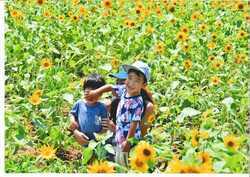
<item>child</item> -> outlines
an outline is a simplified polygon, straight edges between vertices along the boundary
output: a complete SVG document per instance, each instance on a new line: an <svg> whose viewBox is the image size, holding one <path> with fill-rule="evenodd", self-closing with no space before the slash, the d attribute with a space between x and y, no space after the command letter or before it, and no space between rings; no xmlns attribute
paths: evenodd
<svg viewBox="0 0 250 177"><path fill-rule="evenodd" d="M140 139L141 137L141 133L140 122L142 117L143 109L144 111L143 100L141 93L142 89L146 86L150 78L150 69L147 64L140 61L138 61L131 65L124 65L123 67L128 74L127 81L126 79L125 85L118 85L114 86L110 85L106 85L95 90L90 91L86 96L88 98L94 98L100 95L105 92L111 91L115 91L116 95L120 97L120 101L117 109L116 120L116 140L117 144L116 155L116 162L122 165L128 166L128 154L130 147L129 139L135 137L133 138Z"/></svg>
<svg viewBox="0 0 250 177"><path fill-rule="evenodd" d="M85 98L85 102L84 100L78 100L74 105L70 113L71 113L71 122L70 129L73 133L77 141L78 142L82 145L87 146L89 141L90 140L95 139L94 132L98 133L102 131L101 120L105 118L107 118L107 112L106 108L104 104L98 101L101 95L97 96L97 97L89 99L90 98ZM83 86L84 94L86 95L89 91L97 89L105 85L105 81L104 80L100 75L96 74L90 74L86 79Z"/></svg>
<svg viewBox="0 0 250 177"><path fill-rule="evenodd" d="M148 118L153 115L154 108L153 104L154 104L153 100L152 95L149 90L148 90L145 88L143 88L141 94L142 95L144 108L145 108L142 114L141 129L142 137L144 137L147 132L147 131L150 126L147 122ZM104 120L102 125L108 129L114 132L115 127L116 119L117 108L120 101L120 98L116 96L116 94L117 93L113 92L113 97L111 102L105 103L105 104L109 111L110 119L109 121L108 119L106 123L105 120ZM115 74L109 74L109 76L115 78L116 80L116 85L124 85L127 78L127 72L122 68L124 67L120 67L119 70L119 72Z"/></svg>

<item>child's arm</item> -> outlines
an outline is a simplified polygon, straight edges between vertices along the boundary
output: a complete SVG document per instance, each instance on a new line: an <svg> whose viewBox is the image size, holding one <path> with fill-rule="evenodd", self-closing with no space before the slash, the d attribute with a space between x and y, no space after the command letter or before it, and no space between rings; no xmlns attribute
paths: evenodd
<svg viewBox="0 0 250 177"><path fill-rule="evenodd" d="M129 129L126 141L125 140L122 144L122 150L125 152L129 152L130 148L130 144L128 140L130 139L128 138L134 137L136 131L137 125L139 122L140 121L132 121L130 124L130 129Z"/></svg>
<svg viewBox="0 0 250 177"><path fill-rule="evenodd" d="M79 128L79 126L77 122L75 117L73 117L75 116L71 114L70 117L70 125L68 129L69 129L69 131L73 132L74 130Z"/></svg>
<svg viewBox="0 0 250 177"><path fill-rule="evenodd" d="M85 92L85 98L90 99L99 97L100 95L106 92L108 92L112 91L112 85L105 85L97 89L89 91L90 92Z"/></svg>

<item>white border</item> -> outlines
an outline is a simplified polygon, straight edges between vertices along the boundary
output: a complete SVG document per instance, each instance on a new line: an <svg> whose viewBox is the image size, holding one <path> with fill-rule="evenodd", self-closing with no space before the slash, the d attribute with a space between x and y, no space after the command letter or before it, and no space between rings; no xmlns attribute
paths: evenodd
<svg viewBox="0 0 250 177"><path fill-rule="evenodd" d="M208 177L213 176L220 177L218 176L237 177L247 177L250 175L246 174L196 174L161 174L130 174L80 174L76 174L68 173L70 174L42 173L13 173L7 174L9 173L5 173L4 166L5 162L4 161L4 129L5 131L4 124L4 82L5 78L4 71L4 61L5 57L4 48L4 1L0 0L0 76L1 74L0 81L0 132L0 175L1 177L6 176L14 176L25 177L29 176L31 177L44 175L47 176L58 176L62 177L67 176L75 176L73 177L80 176L103 176L101 177L108 176L122 176L126 177L131 176L144 176L142 177L155 175L164 177L177 176L191 176L189 177L197 176L201 176Z"/></svg>

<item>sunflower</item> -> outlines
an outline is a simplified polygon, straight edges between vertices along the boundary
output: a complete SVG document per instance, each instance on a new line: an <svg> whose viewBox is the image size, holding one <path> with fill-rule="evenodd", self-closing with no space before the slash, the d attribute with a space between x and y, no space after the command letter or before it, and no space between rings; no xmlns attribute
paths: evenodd
<svg viewBox="0 0 250 177"><path fill-rule="evenodd" d="M239 147L238 137L237 139L234 135L227 135L229 136L225 136L223 140L224 140L224 145L228 148L235 150L237 150Z"/></svg>
<svg viewBox="0 0 250 177"><path fill-rule="evenodd" d="M201 31L205 31L207 28L207 26L204 22L202 25L201 23L199 27Z"/></svg>
<svg viewBox="0 0 250 177"><path fill-rule="evenodd" d="M234 59L234 61L237 65L238 64L245 62L247 58L246 54L237 54Z"/></svg>
<svg viewBox="0 0 250 177"><path fill-rule="evenodd" d="M117 58L112 58L111 63L112 69L118 69L120 62Z"/></svg>
<svg viewBox="0 0 250 177"><path fill-rule="evenodd" d="M39 5L43 5L44 4L46 0L37 0L37 4Z"/></svg>
<svg viewBox="0 0 250 177"><path fill-rule="evenodd" d="M239 10L244 10L244 3L240 1L236 3L236 9Z"/></svg>
<svg viewBox="0 0 250 177"><path fill-rule="evenodd" d="M151 145L144 141L140 141L138 145L137 145L135 149L136 155L138 158L139 156L142 161L154 160L156 153L155 155L155 150Z"/></svg>
<svg viewBox="0 0 250 177"><path fill-rule="evenodd" d="M213 68L216 68L217 69L221 67L224 63L223 61L219 60L214 60L212 64Z"/></svg>
<svg viewBox="0 0 250 177"><path fill-rule="evenodd" d="M185 171L185 166L175 155L173 158L169 163L168 168L169 172L174 173L184 173Z"/></svg>
<svg viewBox="0 0 250 177"><path fill-rule="evenodd" d="M70 11L66 14L70 17L74 14L72 13L74 12Z"/></svg>
<svg viewBox="0 0 250 177"><path fill-rule="evenodd" d="M213 76L212 78L211 76L211 80L210 78L212 85L217 85L221 82L219 77L215 76Z"/></svg>
<svg viewBox="0 0 250 177"><path fill-rule="evenodd" d="M80 16L87 16L88 14L88 12L86 8L82 5L79 7L79 12Z"/></svg>
<svg viewBox="0 0 250 177"><path fill-rule="evenodd" d="M192 66L192 61L188 59L184 61L183 64L186 70L190 69Z"/></svg>
<svg viewBox="0 0 250 177"><path fill-rule="evenodd" d="M60 15L59 17L58 15L58 19L61 21L63 21L65 19L64 15Z"/></svg>
<svg viewBox="0 0 250 177"><path fill-rule="evenodd" d="M249 22L250 21L250 17L249 12L248 14L247 12L243 14L244 17L247 22Z"/></svg>
<svg viewBox="0 0 250 177"><path fill-rule="evenodd" d="M209 42L207 45L207 46L210 50L215 48L216 46L217 45L213 42Z"/></svg>
<svg viewBox="0 0 250 177"><path fill-rule="evenodd" d="M212 160L209 153L207 152L199 152L198 154L198 158L201 162L203 164L208 164L212 162Z"/></svg>
<svg viewBox="0 0 250 177"><path fill-rule="evenodd" d="M155 51L158 53L162 54L164 52L165 48L165 46L163 42L158 42L155 47Z"/></svg>
<svg viewBox="0 0 250 177"><path fill-rule="evenodd" d="M209 138L209 133L206 131L200 131L199 133L199 137L205 139ZM202 116L205 117L205 115ZM210 110L209 109L209 111L210 111ZM208 113L209 113L209 112L208 111Z"/></svg>
<svg viewBox="0 0 250 177"><path fill-rule="evenodd" d="M190 48L190 45L186 43L186 45L185 43L182 47L182 49L184 52L188 52Z"/></svg>
<svg viewBox="0 0 250 177"><path fill-rule="evenodd" d="M48 18L51 17L51 12L49 11L45 11L43 14L43 16Z"/></svg>
<svg viewBox="0 0 250 177"><path fill-rule="evenodd" d="M155 11L158 16L162 16L162 12L160 7L158 6L155 10Z"/></svg>
<svg viewBox="0 0 250 177"><path fill-rule="evenodd" d="M103 0L103 6L106 8L112 8L112 1L110 0Z"/></svg>
<svg viewBox="0 0 250 177"><path fill-rule="evenodd" d="M181 41L184 41L188 39L188 35L186 33L182 32L178 32L177 35L177 39Z"/></svg>
<svg viewBox="0 0 250 177"><path fill-rule="evenodd" d="M96 162L93 164L88 166L88 173L113 173L115 172L114 167L107 162L108 161L105 161L101 162Z"/></svg>
<svg viewBox="0 0 250 177"><path fill-rule="evenodd" d="M79 4L80 0L72 0L72 4L75 6Z"/></svg>
<svg viewBox="0 0 250 177"><path fill-rule="evenodd" d="M212 163L206 163L202 164L197 168L199 173L209 173L213 172L213 167Z"/></svg>
<svg viewBox="0 0 250 177"><path fill-rule="evenodd" d="M127 27L131 28L135 26L135 21L131 20L126 20L125 23L127 26Z"/></svg>
<svg viewBox="0 0 250 177"><path fill-rule="evenodd" d="M136 14L141 15L143 12L143 8L139 6L138 5L135 9Z"/></svg>
<svg viewBox="0 0 250 177"><path fill-rule="evenodd" d="M246 37L247 36L247 32L246 32L242 30L240 30L237 35L238 38L241 39Z"/></svg>
<svg viewBox="0 0 250 177"><path fill-rule="evenodd" d="M182 26L180 30L182 32L187 34L189 32L189 28L186 26Z"/></svg>
<svg viewBox="0 0 250 177"><path fill-rule="evenodd" d="M38 89L34 91L32 95L36 95L40 97L42 95L42 91L39 89Z"/></svg>
<svg viewBox="0 0 250 177"><path fill-rule="evenodd" d="M144 173L148 171L148 167L147 163L137 156L135 157L130 159L130 165L132 169L137 171L142 172Z"/></svg>
<svg viewBox="0 0 250 177"><path fill-rule="evenodd" d="M177 23L176 22L176 19L175 18L171 18L170 22L173 24Z"/></svg>
<svg viewBox="0 0 250 177"><path fill-rule="evenodd" d="M231 45L233 44L227 44L224 48L224 52L229 53L231 51L232 51L233 46Z"/></svg>
<svg viewBox="0 0 250 177"><path fill-rule="evenodd" d="M148 25L146 29L146 33L148 34L152 34L154 32L154 28L150 25Z"/></svg>
<svg viewBox="0 0 250 177"><path fill-rule="evenodd" d="M217 35L214 31L211 35L212 40L215 41L217 39Z"/></svg>
<svg viewBox="0 0 250 177"><path fill-rule="evenodd" d="M221 20L217 20L215 23L216 27L218 28L222 27L223 24Z"/></svg>
<svg viewBox="0 0 250 177"><path fill-rule="evenodd" d="M199 131L197 129L193 129L192 131L191 129L191 143L193 147L197 147L199 143L198 140L199 142Z"/></svg>
<svg viewBox="0 0 250 177"><path fill-rule="evenodd" d="M39 153L41 156L42 157L45 159L50 159L54 157L55 157L55 153L56 151L53 147L49 146L44 146L46 145L42 146L39 150Z"/></svg>
<svg viewBox="0 0 250 177"><path fill-rule="evenodd" d="M194 12L191 16L191 20L194 20L192 21L199 19L200 15L201 15L199 11Z"/></svg>
<svg viewBox="0 0 250 177"><path fill-rule="evenodd" d="M16 20L21 20L23 18L23 14L22 11L18 10L10 10L10 13L11 17L12 17Z"/></svg>
<svg viewBox="0 0 250 177"><path fill-rule="evenodd" d="M43 60L42 58L41 65L44 69L48 69L51 68L52 64L52 61L50 59L46 58L44 58Z"/></svg>
<svg viewBox="0 0 250 177"><path fill-rule="evenodd" d="M167 9L168 9L169 12L173 13L175 10L175 6L173 5L168 5Z"/></svg>
<svg viewBox="0 0 250 177"><path fill-rule="evenodd" d="M214 55L212 55L208 57L209 62L210 61L214 61L216 59Z"/></svg>
<svg viewBox="0 0 250 177"><path fill-rule="evenodd" d="M199 168L197 166L193 165L185 165L183 168L183 172L181 173L199 173Z"/></svg>
<svg viewBox="0 0 250 177"><path fill-rule="evenodd" d="M72 15L71 17L72 21L76 22L79 21L80 17L76 15Z"/></svg>
<svg viewBox="0 0 250 177"><path fill-rule="evenodd" d="M41 103L41 99L40 96L36 95L32 95L29 99L29 102L34 105L39 105Z"/></svg>

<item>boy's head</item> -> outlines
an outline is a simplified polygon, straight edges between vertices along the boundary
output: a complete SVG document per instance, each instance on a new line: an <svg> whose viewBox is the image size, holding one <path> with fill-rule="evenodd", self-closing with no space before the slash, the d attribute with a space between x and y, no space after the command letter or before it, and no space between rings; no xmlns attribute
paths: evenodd
<svg viewBox="0 0 250 177"><path fill-rule="evenodd" d="M125 70L128 74L128 77L126 81L126 85L128 93L132 95L140 93L142 88L144 88L147 84L150 78L150 69L148 65L147 64L140 61L137 61L131 65L123 65L123 66Z"/></svg>
<svg viewBox="0 0 250 177"><path fill-rule="evenodd" d="M128 75L127 72L122 68L124 67L120 67L119 70L119 72L115 74L109 74L109 76L117 79L116 82L117 85L120 85L125 84L125 80L126 80Z"/></svg>
<svg viewBox="0 0 250 177"><path fill-rule="evenodd" d="M83 85L83 89L85 94L91 90L94 90L99 88L105 85L105 81L103 77L101 75L94 73L95 74L90 74L85 80ZM91 104L95 103L99 100L99 96L98 98L88 100L88 99L85 100Z"/></svg>

